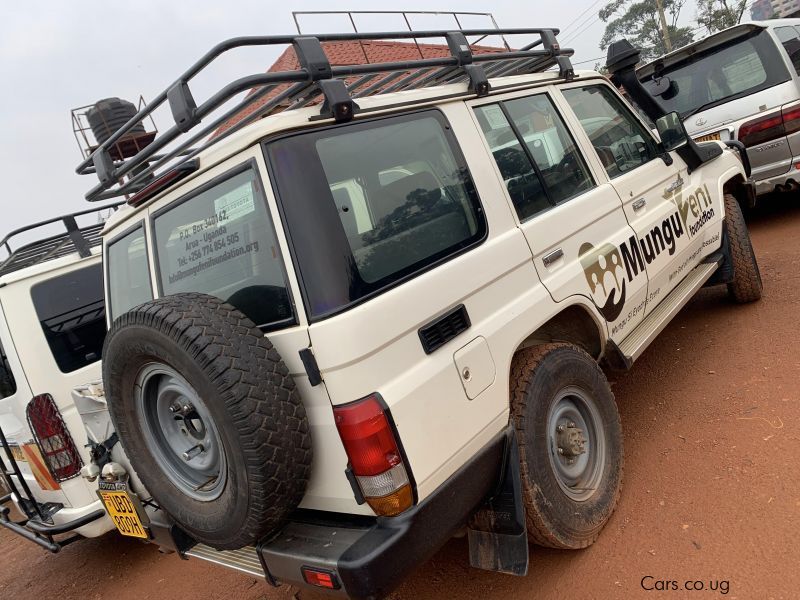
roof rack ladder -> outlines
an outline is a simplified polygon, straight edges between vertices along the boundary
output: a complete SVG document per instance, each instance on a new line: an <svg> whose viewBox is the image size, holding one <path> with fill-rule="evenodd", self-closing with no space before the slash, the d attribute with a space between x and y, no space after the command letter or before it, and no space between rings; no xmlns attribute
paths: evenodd
<svg viewBox="0 0 800 600"><path fill-rule="evenodd" d="M301 67L305 69L311 80L317 84L324 96L325 100L321 110L321 114L333 117L337 123L350 121L359 107L352 99L343 80L333 78L331 66L319 40L315 37L307 36L299 36L294 39L292 43Z"/></svg>

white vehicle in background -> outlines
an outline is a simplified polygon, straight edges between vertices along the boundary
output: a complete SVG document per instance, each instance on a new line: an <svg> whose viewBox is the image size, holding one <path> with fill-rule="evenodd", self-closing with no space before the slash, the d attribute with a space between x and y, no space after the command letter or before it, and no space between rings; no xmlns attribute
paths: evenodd
<svg viewBox="0 0 800 600"><path fill-rule="evenodd" d="M739 141L747 147L757 194L800 190L800 19L777 19L743 24L722 31L676 50L637 69L638 76L667 112L679 112L689 134L697 141Z"/></svg>
<svg viewBox="0 0 800 600"><path fill-rule="evenodd" d="M14 231L0 242L9 255L0 262L0 462L4 491L0 501L0 525L54 553L64 545L83 537L97 537L115 528L97 496L97 483L79 475L89 465L98 465L98 470L111 459L126 464L103 403L85 396L91 391L85 384L100 377L102 348L106 329L100 245L103 222L96 217L105 209L94 209L45 221ZM12 243L38 234L39 238L12 249ZM23 517L19 520L11 511L12 502ZM89 219L94 222L81 228L77 221ZM61 226L60 232L52 236L52 229ZM54 537L71 533L72 537Z"/></svg>

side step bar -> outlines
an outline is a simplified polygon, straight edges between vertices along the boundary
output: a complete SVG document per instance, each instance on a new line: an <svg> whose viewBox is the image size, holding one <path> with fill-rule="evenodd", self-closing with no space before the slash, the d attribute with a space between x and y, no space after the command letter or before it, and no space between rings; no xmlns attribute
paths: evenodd
<svg viewBox="0 0 800 600"><path fill-rule="evenodd" d="M185 556L197 558L203 560L240 571L247 574L257 577L265 578L265 572L258 553L255 547L250 546L236 550L216 550L203 544L197 544L189 550L184 553Z"/></svg>
<svg viewBox="0 0 800 600"><path fill-rule="evenodd" d="M617 347L618 361L623 363L623 368L630 368L657 336L714 273L719 266L719 262L698 264L669 294Z"/></svg>

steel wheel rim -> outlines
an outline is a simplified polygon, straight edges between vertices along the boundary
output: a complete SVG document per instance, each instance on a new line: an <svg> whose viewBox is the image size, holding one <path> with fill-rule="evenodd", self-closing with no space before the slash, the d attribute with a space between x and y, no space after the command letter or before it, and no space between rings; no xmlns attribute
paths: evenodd
<svg viewBox="0 0 800 600"><path fill-rule="evenodd" d="M160 468L169 475L173 484L189 497L202 501L210 501L219 497L224 489L227 479L227 460L218 430L205 402L190 384L173 368L160 363L149 363L141 370L136 380L135 399L137 414L145 440Z"/></svg>
<svg viewBox="0 0 800 600"><path fill-rule="evenodd" d="M549 411L547 422L547 432L548 452L552 469L560 488L571 499L578 502L584 502L591 498L599 488L606 466L608 447L606 441L605 428L599 408L590 394L578 387L571 386L561 390L557 395ZM575 442L565 443L571 434L576 434L575 430L580 431L580 437L585 440L583 444ZM584 451L578 452L579 446Z"/></svg>

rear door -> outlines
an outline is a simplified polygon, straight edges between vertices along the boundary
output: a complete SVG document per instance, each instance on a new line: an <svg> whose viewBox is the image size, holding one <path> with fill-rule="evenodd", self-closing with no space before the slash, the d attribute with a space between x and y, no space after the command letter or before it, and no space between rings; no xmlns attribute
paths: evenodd
<svg viewBox="0 0 800 600"><path fill-rule="evenodd" d="M586 160L586 147L580 147L557 106L555 87L535 94L526 91L472 103L475 118L484 134L487 151L494 157L498 175L504 182L519 223L531 250L537 273L555 301L562 301L577 294L589 297L607 322L611 339L619 341L642 319L648 280L643 269L629 277L625 272L623 249L633 235L616 192L599 168L596 160Z"/></svg>

